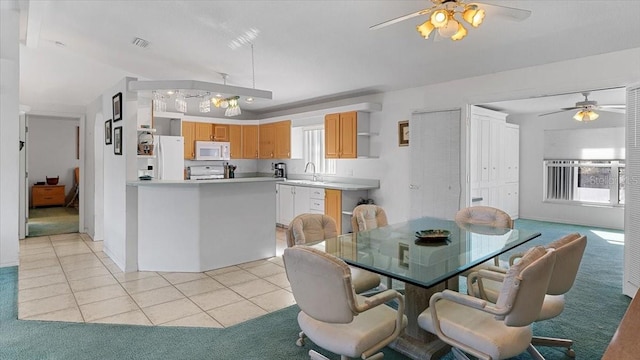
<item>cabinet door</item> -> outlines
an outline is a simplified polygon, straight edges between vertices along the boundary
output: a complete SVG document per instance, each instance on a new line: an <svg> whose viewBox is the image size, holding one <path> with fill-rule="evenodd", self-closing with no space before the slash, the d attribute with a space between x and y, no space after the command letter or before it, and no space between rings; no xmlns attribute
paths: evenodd
<svg viewBox="0 0 640 360"><path fill-rule="evenodd" d="M198 122L196 123L195 124L195 137L196 141L212 141L213 139L212 124L210 123L202 123Z"/></svg>
<svg viewBox="0 0 640 360"><path fill-rule="evenodd" d="M230 155L231 159L240 159L244 157L242 151L243 147L242 140L242 125L228 125L229 132L230 150Z"/></svg>
<svg viewBox="0 0 640 360"><path fill-rule="evenodd" d="M504 168L506 173L504 179L507 182L517 182L519 179L519 127L510 124L506 126L504 136L505 144L505 148L504 152L505 156L505 163Z"/></svg>
<svg viewBox="0 0 640 360"><path fill-rule="evenodd" d="M290 158L291 154L291 121L289 120L276 123L275 128L275 158L282 159L286 159Z"/></svg>
<svg viewBox="0 0 640 360"><path fill-rule="evenodd" d="M332 217L336 221L337 229L338 234L342 234L342 226L341 222L342 218L342 192L339 190L329 189L325 189L325 215Z"/></svg>
<svg viewBox="0 0 640 360"><path fill-rule="evenodd" d="M291 222L295 216L294 209L294 199L295 195L294 190L295 187L287 185L279 185L278 195L279 203L279 218L278 222L283 225L288 226Z"/></svg>
<svg viewBox="0 0 640 360"><path fill-rule="evenodd" d="M339 158L340 132L340 114L329 114L325 116L325 158Z"/></svg>
<svg viewBox="0 0 640 360"><path fill-rule="evenodd" d="M258 125L242 125L242 144L243 150L242 157L246 159L258 159Z"/></svg>
<svg viewBox="0 0 640 360"><path fill-rule="evenodd" d="M502 151L504 151L503 144L503 130L506 124L502 121L492 119L490 122L490 156L489 181L496 185L501 176Z"/></svg>
<svg viewBox="0 0 640 360"><path fill-rule="evenodd" d="M274 123L259 125L259 151L261 159L270 159L274 158L275 144L275 125Z"/></svg>
<svg viewBox="0 0 640 360"><path fill-rule="evenodd" d="M487 118L483 118L478 120L479 124L479 143L478 145L480 154L479 155L480 165L479 174L480 176L478 180L482 183L488 182L490 178L490 155L491 127L491 120Z"/></svg>
<svg viewBox="0 0 640 360"><path fill-rule="evenodd" d="M184 138L184 159L195 159L195 150L196 128L196 123L194 122L182 121L182 135Z"/></svg>
<svg viewBox="0 0 640 360"><path fill-rule="evenodd" d="M341 140L339 158L357 158L357 113L355 112L340 113L340 142Z"/></svg>
<svg viewBox="0 0 640 360"><path fill-rule="evenodd" d="M212 140L215 141L220 141L229 142L230 140L229 125L221 124L212 124Z"/></svg>
<svg viewBox="0 0 640 360"><path fill-rule="evenodd" d="M309 202L310 198L310 188L302 186L294 186L294 215L296 216L301 214L310 212Z"/></svg>

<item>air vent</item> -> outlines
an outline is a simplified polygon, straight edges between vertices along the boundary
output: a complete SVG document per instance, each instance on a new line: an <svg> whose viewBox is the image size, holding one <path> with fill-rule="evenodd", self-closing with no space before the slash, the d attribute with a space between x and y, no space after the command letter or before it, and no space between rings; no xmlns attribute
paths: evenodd
<svg viewBox="0 0 640 360"><path fill-rule="evenodd" d="M150 44L150 42L141 38L136 37L132 42L133 45L143 48L147 48Z"/></svg>

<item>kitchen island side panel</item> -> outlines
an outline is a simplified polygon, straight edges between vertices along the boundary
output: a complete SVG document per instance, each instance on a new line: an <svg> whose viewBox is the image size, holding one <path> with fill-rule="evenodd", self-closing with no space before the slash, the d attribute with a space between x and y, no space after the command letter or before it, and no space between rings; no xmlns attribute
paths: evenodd
<svg viewBox="0 0 640 360"><path fill-rule="evenodd" d="M194 184L178 186L172 185L138 186L138 265L139 271L161 271L194 272L203 271L200 263L199 226L201 215L199 211L199 186Z"/></svg>
<svg viewBox="0 0 640 360"><path fill-rule="evenodd" d="M207 269L214 269L272 257L276 255L275 227L276 217L276 182L247 182L245 183L226 183L206 185L201 185L199 208L202 217L200 223L201 245L201 265Z"/></svg>

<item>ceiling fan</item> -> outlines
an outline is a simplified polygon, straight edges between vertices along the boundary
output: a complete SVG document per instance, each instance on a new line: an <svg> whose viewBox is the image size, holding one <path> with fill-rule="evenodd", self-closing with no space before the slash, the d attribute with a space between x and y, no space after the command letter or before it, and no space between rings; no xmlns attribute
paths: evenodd
<svg viewBox="0 0 640 360"><path fill-rule="evenodd" d="M485 9L490 9L492 15L502 16L510 20L521 21L526 19L532 14L530 10L521 9L483 3L471 2L466 2L462 0L430 0L433 5L431 7L379 23L370 27L370 30L378 29L406 20L419 16L426 15L430 15L427 20L415 28L426 40L435 29L436 36L447 37L453 40L460 40L467 35L467 29L462 25L463 20L470 25L477 28L482 22L485 16Z"/></svg>
<svg viewBox="0 0 640 360"><path fill-rule="evenodd" d="M624 113L627 105L621 104L615 104L599 105L597 101L587 99L591 92L581 92L585 100L576 102L574 107L561 108L560 110L541 114L538 116L544 116L567 111L578 110L578 111L573 118L578 121L592 121L597 119L600 115L594 110L609 112Z"/></svg>

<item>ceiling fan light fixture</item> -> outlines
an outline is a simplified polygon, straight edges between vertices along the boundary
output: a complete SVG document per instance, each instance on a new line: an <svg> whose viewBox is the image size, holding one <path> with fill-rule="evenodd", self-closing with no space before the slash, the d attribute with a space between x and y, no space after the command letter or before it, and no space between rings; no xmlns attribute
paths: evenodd
<svg viewBox="0 0 640 360"><path fill-rule="evenodd" d="M474 27L478 27L482 23L485 16L485 11L476 4L466 4L464 12L462 14L463 19L468 23Z"/></svg>
<svg viewBox="0 0 640 360"><path fill-rule="evenodd" d="M596 120L599 116L599 114L594 111L590 109L583 109L579 111L572 117L576 120L579 121L591 121Z"/></svg>
<svg viewBox="0 0 640 360"><path fill-rule="evenodd" d="M467 30L466 29L462 24L463 23L458 23L458 30L452 37L451 35L451 39L455 41L463 39L467 34Z"/></svg>
<svg viewBox="0 0 640 360"><path fill-rule="evenodd" d="M435 28L429 19L427 21L420 25L416 27L417 31L421 34L420 35L426 39L428 39L430 35Z"/></svg>
<svg viewBox="0 0 640 360"><path fill-rule="evenodd" d="M438 33L443 37L448 38L452 38L453 40L453 36L457 34L459 30L459 22L457 21L452 17L447 21L445 26L438 29Z"/></svg>
<svg viewBox="0 0 640 360"><path fill-rule="evenodd" d="M448 11L444 9L440 9L433 12L430 18L430 20L433 26L438 29L442 28L446 26L450 18L450 15Z"/></svg>

